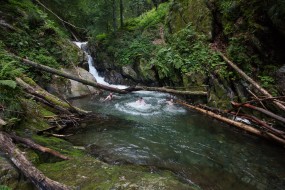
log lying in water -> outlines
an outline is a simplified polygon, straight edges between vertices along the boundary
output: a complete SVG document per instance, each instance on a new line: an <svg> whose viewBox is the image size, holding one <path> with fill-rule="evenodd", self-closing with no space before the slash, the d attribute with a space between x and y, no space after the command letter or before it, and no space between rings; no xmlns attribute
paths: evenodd
<svg viewBox="0 0 285 190"><path fill-rule="evenodd" d="M264 132L250 126L246 124L229 119L220 115L216 114L212 112L195 106L193 106L181 101L177 101L177 103L181 105L205 114L221 121L239 128L244 130L252 134L270 139L283 145L285 145L285 139L279 137L269 132Z"/></svg>
<svg viewBox="0 0 285 190"><path fill-rule="evenodd" d="M27 159L24 155L15 145L12 141L12 139L6 133L2 132L0 132L0 144L1 144L0 148L9 158L20 171L39 189L50 190L71 190L71 188L70 188L65 185L58 182L52 180L47 177L41 172L36 168L33 166L31 162L27 160Z"/></svg>

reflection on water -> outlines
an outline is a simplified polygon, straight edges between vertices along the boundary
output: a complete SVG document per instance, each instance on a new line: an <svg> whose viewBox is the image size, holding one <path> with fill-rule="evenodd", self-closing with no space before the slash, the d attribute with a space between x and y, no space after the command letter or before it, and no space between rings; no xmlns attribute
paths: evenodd
<svg viewBox="0 0 285 190"><path fill-rule="evenodd" d="M192 111L187 110L177 105L171 106L166 104L167 95L159 93L140 92L127 95L116 95L114 100L110 102L102 102L96 99L89 99L75 100L73 103L78 106L99 113L99 119L88 123L88 127L83 129L69 139L77 145L87 146L94 155L98 156L104 160L115 163L119 162L154 166L171 170L190 183L194 183L204 189L285 189L285 167L284 160L285 156L284 149L276 145L267 142L255 137L244 134L215 120L209 118ZM146 103L145 105L140 105L136 102L139 97L143 97Z"/></svg>

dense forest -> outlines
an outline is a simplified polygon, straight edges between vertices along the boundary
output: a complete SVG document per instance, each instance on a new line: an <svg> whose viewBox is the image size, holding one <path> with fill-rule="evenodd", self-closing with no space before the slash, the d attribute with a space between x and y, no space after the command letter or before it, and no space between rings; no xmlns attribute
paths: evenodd
<svg viewBox="0 0 285 190"><path fill-rule="evenodd" d="M128 161L117 160L110 162L98 153L92 153L91 147L76 146L66 138L90 123L95 121L98 131L105 118L99 114L70 103L73 99L89 96L95 99L101 97L106 91L115 93L119 96L142 90L168 93L175 98L175 105L199 112L232 126L236 126L239 134L247 133L249 139L257 137L278 150L284 152L285 138L285 53L285 1L279 0L110 0L1 0L0 13L0 181L0 189L230 189L230 186L212 187L205 185L206 176L195 177L174 171L170 166L132 163ZM93 65L108 84L125 85L129 88L121 89L101 84L88 72L89 54L94 60ZM246 185L239 188L268 189L275 189L270 185L261 187L246 180L241 181ZM283 189L285 184L284 180L276 180L276 189ZM114 126L120 122L112 117L108 122ZM86 42L82 47L83 51L73 43ZM250 124L237 121L236 117L250 121Z"/></svg>

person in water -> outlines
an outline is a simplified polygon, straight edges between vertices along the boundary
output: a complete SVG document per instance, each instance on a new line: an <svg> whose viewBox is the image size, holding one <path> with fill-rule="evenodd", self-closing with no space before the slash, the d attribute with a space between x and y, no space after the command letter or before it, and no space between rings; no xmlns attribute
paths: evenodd
<svg viewBox="0 0 285 190"><path fill-rule="evenodd" d="M143 98L141 97L135 102L140 105L145 105L146 104Z"/></svg>
<svg viewBox="0 0 285 190"><path fill-rule="evenodd" d="M168 101L166 101L167 104L172 106L173 104L174 106L174 102L172 98Z"/></svg>
<svg viewBox="0 0 285 190"><path fill-rule="evenodd" d="M111 101L113 98L113 94L111 92L105 99L104 101Z"/></svg>

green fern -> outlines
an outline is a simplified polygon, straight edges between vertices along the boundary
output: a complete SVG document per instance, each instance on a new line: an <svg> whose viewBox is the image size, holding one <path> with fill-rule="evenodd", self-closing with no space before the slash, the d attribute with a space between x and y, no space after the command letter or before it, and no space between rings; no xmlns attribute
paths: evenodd
<svg viewBox="0 0 285 190"><path fill-rule="evenodd" d="M0 80L0 85L9 87L15 89L17 85L17 83L15 81L11 80Z"/></svg>

